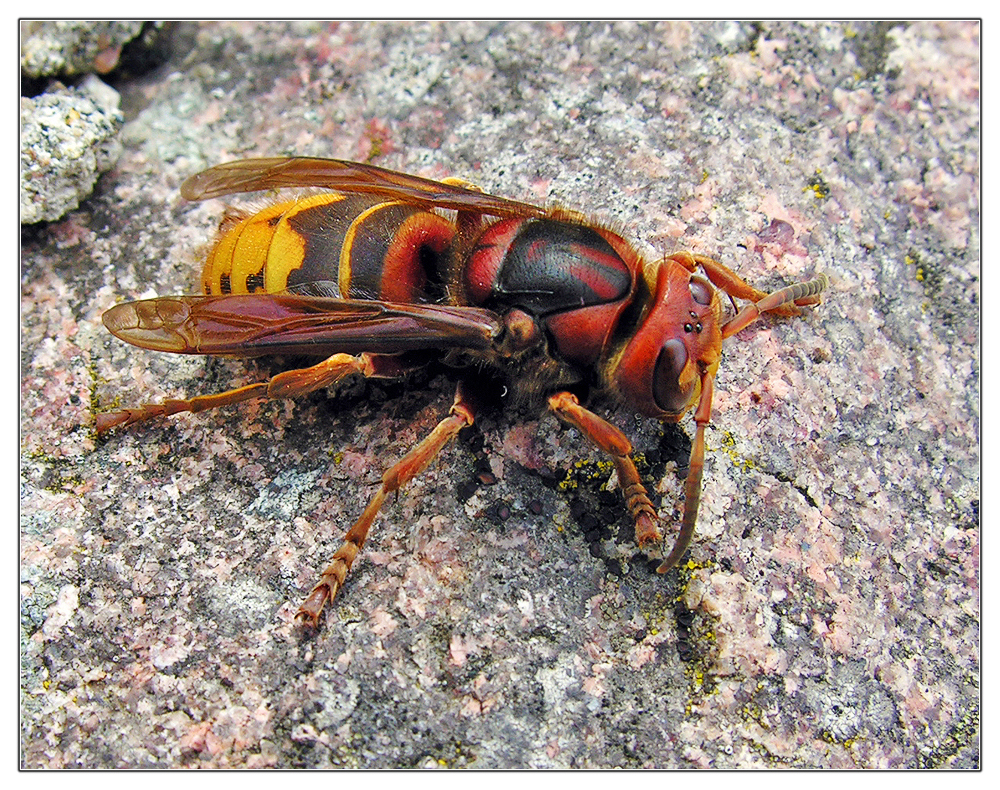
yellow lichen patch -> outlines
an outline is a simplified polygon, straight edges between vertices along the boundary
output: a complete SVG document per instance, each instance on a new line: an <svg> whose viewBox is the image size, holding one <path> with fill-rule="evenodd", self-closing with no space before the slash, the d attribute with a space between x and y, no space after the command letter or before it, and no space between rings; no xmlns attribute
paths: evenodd
<svg viewBox="0 0 1000 790"><path fill-rule="evenodd" d="M571 469L567 470L564 479L558 483L557 488L562 491L575 490L581 482L593 482L597 480L604 479L601 490L606 490L607 480L614 468L614 463L609 460L583 460L574 462Z"/></svg>
<svg viewBox="0 0 1000 790"><path fill-rule="evenodd" d="M732 433L728 431L724 431L720 445L718 449L729 457L733 466L745 472L751 471L755 468L755 464L753 460L741 456L736 449L736 440Z"/></svg>

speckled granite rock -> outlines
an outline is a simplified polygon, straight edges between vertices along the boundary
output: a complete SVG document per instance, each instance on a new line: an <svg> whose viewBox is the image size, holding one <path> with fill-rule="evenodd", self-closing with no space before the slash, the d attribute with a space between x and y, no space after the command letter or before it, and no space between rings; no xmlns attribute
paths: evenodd
<svg viewBox="0 0 1000 790"><path fill-rule="evenodd" d="M20 65L22 74L30 77L61 76L110 72L118 63L122 48L142 31L143 22L137 21L21 20L20 25Z"/></svg>
<svg viewBox="0 0 1000 790"><path fill-rule="evenodd" d="M22 97L20 108L20 203L19 210L20 222L25 224L57 220L76 208L91 192L99 176L113 166L123 147L116 137L123 121L117 92L93 75L87 75L76 88L54 87L37 97Z"/></svg>

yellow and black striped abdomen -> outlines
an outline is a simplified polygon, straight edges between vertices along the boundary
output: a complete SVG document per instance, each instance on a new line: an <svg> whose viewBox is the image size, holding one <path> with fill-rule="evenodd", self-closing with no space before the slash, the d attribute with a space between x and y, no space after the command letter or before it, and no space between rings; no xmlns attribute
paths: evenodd
<svg viewBox="0 0 1000 790"><path fill-rule="evenodd" d="M337 283L341 297L380 299L399 302L439 301L443 288L446 249L454 236L454 226L441 216L413 206L375 197L329 193L276 204L223 228L202 273L205 294L239 294L259 292L279 292L293 286L323 281Z"/></svg>

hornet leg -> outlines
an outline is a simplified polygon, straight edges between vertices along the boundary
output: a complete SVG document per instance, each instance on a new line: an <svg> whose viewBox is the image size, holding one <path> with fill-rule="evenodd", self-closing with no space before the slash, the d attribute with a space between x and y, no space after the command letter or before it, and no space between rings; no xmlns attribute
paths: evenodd
<svg viewBox="0 0 1000 790"><path fill-rule="evenodd" d="M618 428L580 405L578 399L568 392L560 392L549 398L549 407L561 419L579 429L611 457L617 469L621 491L635 523L636 541L641 547L650 542L661 540L662 536L657 525L657 516L631 457L632 445ZM700 500L705 448L705 428L709 422L714 388L713 376L704 370L701 379L701 394L695 415L696 435L692 447L685 487L685 503L681 526L673 548L657 569L658 573L664 573L677 564L687 549L694 534Z"/></svg>
<svg viewBox="0 0 1000 790"><path fill-rule="evenodd" d="M331 385L348 374L356 372L366 377L378 376L382 373L379 358L369 354L354 356L346 354L336 354L311 367L282 372L267 381L211 395L198 396L188 399L169 399L162 402L96 415L95 432L101 433L116 427L130 425L156 417L172 415L183 412L197 412L258 398L278 399L296 397Z"/></svg>
<svg viewBox="0 0 1000 790"><path fill-rule="evenodd" d="M405 456L383 474L381 486L360 517L348 532L343 543L315 586L301 605L295 616L299 622L310 622L314 627L318 625L319 617L326 602L332 601L343 584L348 571L361 550L376 516L388 494L397 491L426 468L448 442L457 435L462 428L473 424L475 416L471 404L465 399L460 384L449 414L436 426L434 430Z"/></svg>
<svg viewBox="0 0 1000 790"><path fill-rule="evenodd" d="M631 457L632 449L631 443L617 427L580 405L578 398L569 392L559 392L549 398L549 408L563 421L576 427L596 445L611 457L618 474L620 489L635 523L635 538L640 547L648 543L661 540L662 536L656 524L657 516Z"/></svg>

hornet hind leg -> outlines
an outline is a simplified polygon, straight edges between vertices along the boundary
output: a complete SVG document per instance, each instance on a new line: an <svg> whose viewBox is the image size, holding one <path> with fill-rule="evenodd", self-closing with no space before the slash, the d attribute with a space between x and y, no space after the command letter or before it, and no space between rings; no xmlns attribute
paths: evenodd
<svg viewBox="0 0 1000 790"><path fill-rule="evenodd" d="M295 616L297 621L310 623L316 628L324 605L333 600L342 586L349 570L364 545L370 529L387 495L400 489L425 469L449 441L465 427L473 424L475 416L472 406L465 398L460 384L449 414L425 438L404 457L383 474L381 486L367 506L361 516L349 530L342 544L321 576L320 580L305 599Z"/></svg>
<svg viewBox="0 0 1000 790"><path fill-rule="evenodd" d="M160 403L143 405L118 411L102 413L96 416L95 429L97 433L103 433L113 428L130 425L153 418L187 412L193 413L258 398L277 399L292 398L330 386L351 373L358 373L366 377L378 377L386 375L396 375L396 370L383 370L385 359L391 367L393 363L392 358L366 354L355 356L341 353L334 355L311 367L287 371L277 374L269 380L211 395L198 396L188 399L169 399Z"/></svg>

